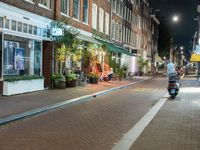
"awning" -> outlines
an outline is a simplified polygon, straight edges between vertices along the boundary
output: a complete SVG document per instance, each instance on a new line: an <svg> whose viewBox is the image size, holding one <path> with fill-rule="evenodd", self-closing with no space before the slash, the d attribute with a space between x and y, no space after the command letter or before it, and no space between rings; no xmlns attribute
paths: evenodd
<svg viewBox="0 0 200 150"><path fill-rule="evenodd" d="M102 45L101 43L96 40L92 37L79 33L77 37L78 39L89 42L97 44Z"/></svg>
<svg viewBox="0 0 200 150"><path fill-rule="evenodd" d="M109 42L97 39L95 40L97 40L101 43L107 47L107 51L109 52L120 53L125 54L131 56L133 55L127 51L122 47L121 47Z"/></svg>
<svg viewBox="0 0 200 150"><path fill-rule="evenodd" d="M200 55L199 55L195 53L193 53L190 60L192 62L200 62Z"/></svg>
<svg viewBox="0 0 200 150"><path fill-rule="evenodd" d="M157 53L155 56L155 61L158 62L162 62L163 61L158 55Z"/></svg>

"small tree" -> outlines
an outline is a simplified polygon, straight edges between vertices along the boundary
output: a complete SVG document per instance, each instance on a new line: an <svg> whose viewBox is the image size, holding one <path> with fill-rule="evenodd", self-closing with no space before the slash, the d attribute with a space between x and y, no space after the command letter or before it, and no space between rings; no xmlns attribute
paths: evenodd
<svg viewBox="0 0 200 150"><path fill-rule="evenodd" d="M50 29L55 28L61 28L63 31L63 35L61 36L52 37L52 38L54 42L54 46L55 52L54 50L55 65L59 67L60 68L54 71L56 72L57 74L59 69L59 73L62 73L63 67L66 68L66 64L65 62L67 58L68 55L70 58L76 53L78 49L78 44L79 46L80 42L77 38L77 36L79 33L78 31L71 27L69 27L70 23L70 20L65 18L66 17L59 17L59 19L51 22L51 26Z"/></svg>
<svg viewBox="0 0 200 150"><path fill-rule="evenodd" d="M139 57L137 63L138 61L138 72L139 74L143 74L143 70L146 65L148 64L147 60L144 60L141 56Z"/></svg>

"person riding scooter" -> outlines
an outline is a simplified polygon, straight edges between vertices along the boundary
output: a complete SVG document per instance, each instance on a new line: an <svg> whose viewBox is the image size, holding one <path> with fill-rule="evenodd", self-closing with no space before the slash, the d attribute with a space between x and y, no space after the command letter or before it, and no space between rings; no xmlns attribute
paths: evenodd
<svg viewBox="0 0 200 150"><path fill-rule="evenodd" d="M170 61L167 65L167 74L169 78L168 87L168 91L170 96L171 95L173 99L175 98L179 91L179 77L175 69L175 67L173 63L171 62Z"/></svg>

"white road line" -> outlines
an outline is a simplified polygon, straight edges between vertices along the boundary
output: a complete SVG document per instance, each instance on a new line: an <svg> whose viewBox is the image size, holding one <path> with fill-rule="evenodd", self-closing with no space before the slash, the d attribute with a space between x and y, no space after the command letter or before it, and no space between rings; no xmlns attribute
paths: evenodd
<svg viewBox="0 0 200 150"><path fill-rule="evenodd" d="M142 119L135 124L124 136L112 149L113 150L129 150L134 143L144 130L145 128L150 122L158 112L160 109L164 104L168 98L165 97L168 97L168 94L165 94L151 109L144 115Z"/></svg>

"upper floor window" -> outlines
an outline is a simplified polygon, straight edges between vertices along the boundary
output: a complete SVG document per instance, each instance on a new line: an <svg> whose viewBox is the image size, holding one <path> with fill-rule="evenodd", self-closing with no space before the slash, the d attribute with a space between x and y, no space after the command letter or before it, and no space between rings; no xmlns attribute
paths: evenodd
<svg viewBox="0 0 200 150"><path fill-rule="evenodd" d="M0 28L3 28L3 17L0 17Z"/></svg>
<svg viewBox="0 0 200 150"><path fill-rule="evenodd" d="M109 13L106 12L105 15L105 34L109 35Z"/></svg>
<svg viewBox="0 0 200 150"><path fill-rule="evenodd" d="M115 39L115 21L113 19L112 24L112 36L111 34L112 39Z"/></svg>
<svg viewBox="0 0 200 150"><path fill-rule="evenodd" d="M69 0L61 0L61 12L67 15L69 15Z"/></svg>
<svg viewBox="0 0 200 150"><path fill-rule="evenodd" d="M84 0L83 3L83 22L88 23L88 0Z"/></svg>
<svg viewBox="0 0 200 150"><path fill-rule="evenodd" d="M97 5L93 3L92 8L92 28L97 29Z"/></svg>
<svg viewBox="0 0 200 150"><path fill-rule="evenodd" d="M102 32L104 31L104 10L101 8L99 8L99 31Z"/></svg>
<svg viewBox="0 0 200 150"><path fill-rule="evenodd" d="M22 32L22 22L17 22L17 30L18 32Z"/></svg>
<svg viewBox="0 0 200 150"><path fill-rule="evenodd" d="M50 6L51 3L50 0L40 0L40 4L44 5L45 7L50 8L51 4Z"/></svg>
<svg viewBox="0 0 200 150"><path fill-rule="evenodd" d="M79 12L80 4L80 0L73 0L73 17L79 20Z"/></svg>
<svg viewBox="0 0 200 150"><path fill-rule="evenodd" d="M11 30L16 31L16 29L17 25L16 27L17 22L15 20L11 20Z"/></svg>
<svg viewBox="0 0 200 150"><path fill-rule="evenodd" d="M5 19L5 27L6 29L10 29L10 20L9 19Z"/></svg>

